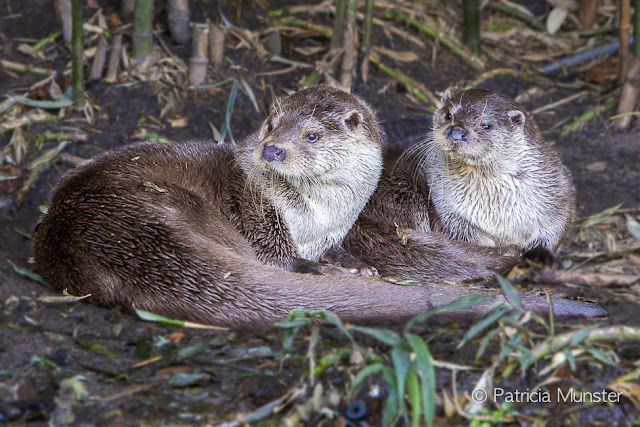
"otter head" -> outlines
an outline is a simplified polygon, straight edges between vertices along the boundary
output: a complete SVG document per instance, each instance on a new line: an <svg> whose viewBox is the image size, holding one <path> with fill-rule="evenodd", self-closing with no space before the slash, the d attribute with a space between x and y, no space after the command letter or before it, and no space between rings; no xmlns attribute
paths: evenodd
<svg viewBox="0 0 640 427"><path fill-rule="evenodd" d="M255 165L263 172L272 173L289 182L328 183L333 180L360 174L376 183L380 173L381 163L382 131L371 108L363 100L336 88L325 86L317 86L300 90L290 95L277 99L272 106L269 117L264 122L258 134L252 155Z"/></svg>
<svg viewBox="0 0 640 427"><path fill-rule="evenodd" d="M535 127L525 110L507 98L486 90L476 89L453 91L447 90L442 98L440 108L436 113L434 119L433 145L449 159L473 166L492 165L503 159L526 149L526 145L538 140Z"/></svg>

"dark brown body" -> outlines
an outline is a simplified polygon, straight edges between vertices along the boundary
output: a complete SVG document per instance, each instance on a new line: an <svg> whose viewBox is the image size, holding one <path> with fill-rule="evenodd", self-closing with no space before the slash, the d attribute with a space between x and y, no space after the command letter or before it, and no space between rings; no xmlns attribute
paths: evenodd
<svg viewBox="0 0 640 427"><path fill-rule="evenodd" d="M417 160L410 155L400 157L396 151L385 155L384 168L378 188L345 239L344 246L349 252L364 262L376 267L380 274L406 280L416 280L430 282L447 281L460 281L478 278L491 278L494 274L517 264L522 257L517 247L484 247L458 240L453 240L442 234L431 230L431 220L434 216L427 180L420 168Z"/></svg>
<svg viewBox="0 0 640 427"><path fill-rule="evenodd" d="M431 307L448 303L468 293L487 293L501 299L496 291L456 286L403 287L374 279L344 276L332 277L291 273L302 252L315 253L340 241L373 191L380 170L379 137L368 106L336 94L343 103L337 111L325 103L336 91L320 88L320 96L307 98L308 92L275 106L281 110L267 120L259 135L250 138L246 146L238 151L222 146L202 144L138 144L92 160L66 175L55 191L48 213L44 216L35 233L35 256L37 271L56 288L77 295L92 294L90 301L104 305L132 306L172 317L237 328L250 328L267 325L286 316L293 309L325 309L337 313L344 321L366 323L401 322ZM600 308L568 301L556 301L554 307L557 315L603 316ZM522 296L527 307L542 313L548 309L545 297L530 293ZM287 149L288 161L271 164L273 151L263 150L266 145L280 144ZM327 214L326 196L333 200L343 219L338 231ZM328 127L329 119L312 119L325 108L352 130L344 130L339 121ZM344 133L334 140L309 138L309 129L321 135L329 129ZM358 210L349 224L350 210L344 210L345 198ZM314 142L309 146L294 141L301 133ZM313 227L306 227L303 219L317 214ZM283 209L298 209L291 222ZM320 103L311 112L304 109L308 101ZM346 176L335 168L338 164L345 164ZM350 106L363 114L354 118ZM358 164L349 161L354 155L362 161ZM296 120L287 111L302 115ZM323 223L331 230L323 235ZM313 231L314 240L304 234ZM319 197L311 206L308 201Z"/></svg>

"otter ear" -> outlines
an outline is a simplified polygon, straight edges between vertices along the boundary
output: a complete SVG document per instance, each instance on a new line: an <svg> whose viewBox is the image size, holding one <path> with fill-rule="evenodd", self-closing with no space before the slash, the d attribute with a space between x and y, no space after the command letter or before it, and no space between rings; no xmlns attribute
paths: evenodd
<svg viewBox="0 0 640 427"><path fill-rule="evenodd" d="M525 116L523 112L519 110L508 110L507 114L513 126L520 127L520 128L524 127L526 120Z"/></svg>
<svg viewBox="0 0 640 427"><path fill-rule="evenodd" d="M446 89L441 98L439 108L442 108L449 103L450 103L452 94L452 90L450 89Z"/></svg>
<svg viewBox="0 0 640 427"><path fill-rule="evenodd" d="M363 121L363 114L356 110L351 110L345 115L344 122L348 129L355 131Z"/></svg>

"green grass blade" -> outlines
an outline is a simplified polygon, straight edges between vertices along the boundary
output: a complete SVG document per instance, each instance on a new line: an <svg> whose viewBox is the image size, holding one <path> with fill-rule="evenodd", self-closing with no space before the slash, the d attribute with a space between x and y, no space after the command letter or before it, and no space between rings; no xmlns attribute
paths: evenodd
<svg viewBox="0 0 640 427"><path fill-rule="evenodd" d="M505 313L509 309L503 306L500 306L492 313L477 323L472 326L467 332L458 347L461 347L472 339L481 332L490 326L501 318Z"/></svg>
<svg viewBox="0 0 640 427"><path fill-rule="evenodd" d="M403 344L392 347L391 354L396 380L396 390L398 402L398 406L401 416L406 417L406 406L404 402L405 384L411 363L409 355L409 349Z"/></svg>
<svg viewBox="0 0 640 427"><path fill-rule="evenodd" d="M350 331L354 331L366 334L376 339L381 342L390 346L394 346L398 345L401 341L400 336L396 333L390 330L382 328L377 328L356 326L352 326L347 329Z"/></svg>
<svg viewBox="0 0 640 427"><path fill-rule="evenodd" d="M405 334L406 338L415 354L415 358L414 363L421 378L422 403L424 419L427 426L432 426L435 417L436 401L435 369L434 369L432 357L426 344L422 338L413 334Z"/></svg>
<svg viewBox="0 0 640 427"><path fill-rule="evenodd" d="M418 378L414 371L408 372L407 381L407 389L410 403L412 411L411 416L411 426L416 427L420 426L420 419L422 414L421 407L421 402L422 398L420 390Z"/></svg>
<svg viewBox="0 0 640 427"><path fill-rule="evenodd" d="M519 292L515 288L507 279L500 275L496 273L496 278L504 293L508 301L511 305L514 308L522 310L524 309L520 296Z"/></svg>
<svg viewBox="0 0 640 427"><path fill-rule="evenodd" d="M448 304L430 309L414 317L405 325L404 332L408 332L415 325L423 322L434 315L441 313L457 311L465 309L474 305L476 305L491 299L491 297L484 295L466 295Z"/></svg>
<svg viewBox="0 0 640 427"><path fill-rule="evenodd" d="M358 372L351 383L351 389L352 391L357 389L365 379L372 375L374 375L382 371L386 367L380 363L375 363L365 367Z"/></svg>
<svg viewBox="0 0 640 427"><path fill-rule="evenodd" d="M135 311L139 318L143 320L162 324L166 325L183 327L185 325L185 321L175 319L171 319L145 310L135 309Z"/></svg>

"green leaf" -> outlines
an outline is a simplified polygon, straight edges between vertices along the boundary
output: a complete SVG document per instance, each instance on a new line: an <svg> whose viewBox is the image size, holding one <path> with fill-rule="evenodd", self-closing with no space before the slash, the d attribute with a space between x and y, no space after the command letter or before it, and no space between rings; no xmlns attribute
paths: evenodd
<svg viewBox="0 0 640 427"><path fill-rule="evenodd" d="M354 331L366 334L376 339L381 342L390 346L394 346L398 345L401 341L400 336L396 333L390 330L382 328L377 328L356 326L352 326L347 329L350 331Z"/></svg>
<svg viewBox="0 0 640 427"><path fill-rule="evenodd" d="M136 314L143 320L173 326L177 326L181 327L185 325L185 321L180 320L172 319L159 315L155 313L139 309L135 309Z"/></svg>
<svg viewBox="0 0 640 427"><path fill-rule="evenodd" d="M576 372L576 364L575 359L570 348L566 347L563 351L567 361L568 361L572 372Z"/></svg>
<svg viewBox="0 0 640 427"><path fill-rule="evenodd" d="M594 325L591 325L576 332L572 334L569 343L569 347L574 347L586 340L591 332L599 326L598 324Z"/></svg>
<svg viewBox="0 0 640 427"><path fill-rule="evenodd" d="M397 424L401 414L400 413L398 405L397 389L395 381L395 376L393 370L389 367L385 366L382 371L382 377L389 387L389 393L384 403L384 407L382 421L382 426L392 426Z"/></svg>
<svg viewBox="0 0 640 427"><path fill-rule="evenodd" d="M405 387L405 383L409 369L411 364L409 354L409 348L401 344L393 347L391 351L391 356L395 373L398 404L401 416L406 416L406 406L404 402Z"/></svg>
<svg viewBox="0 0 640 427"><path fill-rule="evenodd" d="M416 427L420 426L420 418L422 414L421 407L421 395L420 391L418 378L414 371L408 372L407 381L407 386L409 398L410 403L412 411L411 418L411 426Z"/></svg>
<svg viewBox="0 0 640 427"><path fill-rule="evenodd" d="M521 299L519 293L515 288L507 279L500 275L496 273L496 278L504 293L508 301L512 307L517 309L524 310Z"/></svg>
<svg viewBox="0 0 640 427"><path fill-rule="evenodd" d="M335 326L354 344L355 343L352 336L338 316L331 312L326 310L320 310L312 313L312 316L326 321L331 324Z"/></svg>
<svg viewBox="0 0 640 427"><path fill-rule="evenodd" d="M404 332L408 332L415 325L423 322L434 315L441 313L459 311L484 302L491 299L492 297L484 295L465 295L448 304L441 306L432 308L414 317L405 325Z"/></svg>
<svg viewBox="0 0 640 427"><path fill-rule="evenodd" d="M475 324L468 330L460 344L459 343L458 348L462 346L491 325L501 318L508 309L507 307L503 306L498 306L495 311L480 321Z"/></svg>
<svg viewBox="0 0 640 427"><path fill-rule="evenodd" d="M494 329L488 333L487 334L482 340L477 351L476 355L476 359L479 359L483 355L486 348L492 339L497 335L504 330L504 326L501 326Z"/></svg>
<svg viewBox="0 0 640 427"><path fill-rule="evenodd" d="M607 355L600 350L596 348L589 348L588 351L595 358L603 363L607 364L611 366L617 366L615 362Z"/></svg>
<svg viewBox="0 0 640 427"><path fill-rule="evenodd" d="M12 266L14 271L18 274L22 276L26 277L44 286L49 289L55 289L51 285L46 282L41 276L29 270L20 267L15 264L9 260L6 261Z"/></svg>
<svg viewBox="0 0 640 427"><path fill-rule="evenodd" d="M386 367L380 363L375 363L365 367L358 372L354 378L351 383L351 389L352 391L357 389L365 379L372 375L374 375L382 371Z"/></svg>
<svg viewBox="0 0 640 427"><path fill-rule="evenodd" d="M415 358L414 363L421 377L422 393L422 403L424 416L424 420L428 426L432 426L435 417L436 401L435 369L434 369L432 357L424 340L419 336L412 334L405 334L406 338L415 354Z"/></svg>

